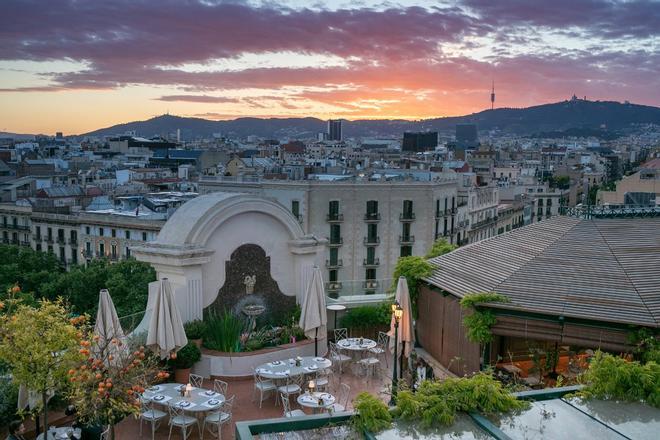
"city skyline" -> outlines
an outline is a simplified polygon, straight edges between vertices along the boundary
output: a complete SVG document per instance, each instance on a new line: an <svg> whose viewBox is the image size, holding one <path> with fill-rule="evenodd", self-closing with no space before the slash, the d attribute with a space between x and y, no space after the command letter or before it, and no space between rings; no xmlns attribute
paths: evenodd
<svg viewBox="0 0 660 440"><path fill-rule="evenodd" d="M232 119L245 116L368 119L416 119L467 114L490 108L491 81L495 81L496 107L522 107L568 99L573 93L593 99L625 101L659 106L660 96L649 91L660 89L660 32L655 24L660 20L658 3L642 0L625 2L555 1L550 6L515 0L497 3L479 0L436 2L362 3L332 2L306 7L306 2L290 1L277 5L270 2L120 1L87 4L56 0L44 7L40 2L6 1L0 8L6 20L0 35L0 131L53 134L56 130L71 134L166 113L212 119Z"/></svg>

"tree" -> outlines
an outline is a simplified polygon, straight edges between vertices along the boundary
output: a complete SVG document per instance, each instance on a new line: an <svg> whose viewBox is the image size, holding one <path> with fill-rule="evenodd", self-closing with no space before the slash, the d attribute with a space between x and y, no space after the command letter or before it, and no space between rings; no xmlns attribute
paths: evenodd
<svg viewBox="0 0 660 440"><path fill-rule="evenodd" d="M443 255L453 251L459 247L457 245L451 244L444 239L437 239L433 244L431 248L425 257L428 259Z"/></svg>
<svg viewBox="0 0 660 440"><path fill-rule="evenodd" d="M416 317L417 314L417 299L419 294L418 289L418 284L421 278L431 275L432 271L432 265L422 257L418 256L408 256L406 257L400 257L398 260L394 270L393 279L392 290L396 290L399 277L403 276L406 278L410 294L413 312Z"/></svg>
<svg viewBox="0 0 660 440"><path fill-rule="evenodd" d="M8 366L12 374L14 382L25 385L28 389L36 391L42 396L41 408L43 412L44 427L48 427L47 408L48 393L62 388L66 383L67 371L81 359L82 354L78 349L78 344L81 334L76 326L85 321L85 317L71 318L61 299L54 302L42 299L36 308L22 304L17 306L13 314L5 314L0 319L0 357Z"/></svg>

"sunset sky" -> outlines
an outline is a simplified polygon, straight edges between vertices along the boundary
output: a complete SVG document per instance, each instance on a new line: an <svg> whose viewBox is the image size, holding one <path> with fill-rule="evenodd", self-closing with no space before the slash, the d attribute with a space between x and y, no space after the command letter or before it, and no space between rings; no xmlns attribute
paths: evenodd
<svg viewBox="0 0 660 440"><path fill-rule="evenodd" d="M81 133L117 123L149 118L163 113L208 118L312 116L323 118L397 118L414 119L465 114L489 108L490 81L495 80L497 107L521 107L568 99L573 93L593 99L626 101L660 106L660 3L656 0L601 1L595 0L485 0L372 2L362 0L322 2L304 1L80 0L0 0L0 131L27 133Z"/></svg>

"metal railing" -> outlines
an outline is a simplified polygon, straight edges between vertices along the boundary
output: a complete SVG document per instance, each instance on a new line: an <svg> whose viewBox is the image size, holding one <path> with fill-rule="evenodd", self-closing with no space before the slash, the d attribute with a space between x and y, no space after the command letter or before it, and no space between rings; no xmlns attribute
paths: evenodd
<svg viewBox="0 0 660 440"><path fill-rule="evenodd" d="M415 236L413 235L410 235L406 236L399 236L399 243L402 244L411 244L415 242Z"/></svg>
<svg viewBox="0 0 660 440"><path fill-rule="evenodd" d="M328 239L328 246L339 246L343 245L343 237L336 237Z"/></svg>
<svg viewBox="0 0 660 440"><path fill-rule="evenodd" d="M588 219L595 218L638 217L653 217L660 216L660 206L634 206L628 205L608 206L598 206L589 205L585 206L568 207L564 206L560 207L559 212L563 215Z"/></svg>
<svg viewBox="0 0 660 440"><path fill-rule="evenodd" d="M416 217L414 212L406 212L404 213L400 213L399 220L402 221L414 221Z"/></svg>
<svg viewBox="0 0 660 440"><path fill-rule="evenodd" d="M371 259L366 259L368 258L363 259L363 266L368 266L366 267L373 266L379 266L380 264L380 262L379 257L378 257Z"/></svg>
<svg viewBox="0 0 660 440"><path fill-rule="evenodd" d="M377 237L370 237L366 236L368 237L364 237L363 241L365 245L371 246L373 245L374 246L380 244L380 237L376 236Z"/></svg>
<svg viewBox="0 0 660 440"><path fill-rule="evenodd" d="M377 222L381 220L381 216L380 213L366 213L364 217L364 221L367 222Z"/></svg>
<svg viewBox="0 0 660 440"><path fill-rule="evenodd" d="M344 220L344 215L341 213L339 213L335 214L331 213L326 215L326 221L329 222L343 222Z"/></svg>
<svg viewBox="0 0 660 440"><path fill-rule="evenodd" d="M335 268L342 267L343 265L343 261L342 259L338 259L334 261L330 260L326 260L326 267L329 268Z"/></svg>
<svg viewBox="0 0 660 440"><path fill-rule="evenodd" d="M383 279L359 280L345 280L333 282L327 282L325 286L327 295L331 301L346 303L365 303L382 301L389 297L393 292L392 288L393 282L391 278Z"/></svg>

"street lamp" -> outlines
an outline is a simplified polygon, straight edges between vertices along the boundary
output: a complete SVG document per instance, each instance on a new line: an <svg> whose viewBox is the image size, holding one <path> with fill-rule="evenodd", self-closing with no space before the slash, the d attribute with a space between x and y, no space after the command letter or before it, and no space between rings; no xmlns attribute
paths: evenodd
<svg viewBox="0 0 660 440"><path fill-rule="evenodd" d="M400 305L397 301L391 305L392 313L395 319L394 346L393 372L392 381L392 387L391 398L389 404L390 406L394 406L396 403L397 387L397 361L398 339L398 331L399 323L403 315L403 310Z"/></svg>

